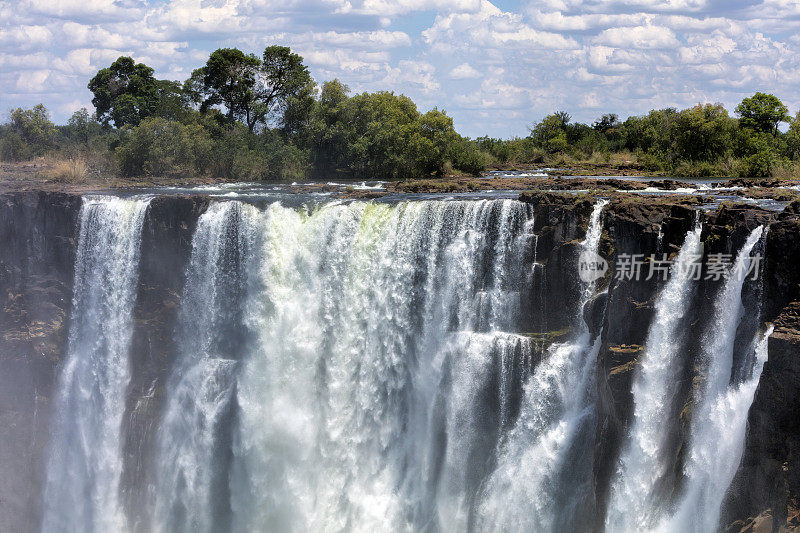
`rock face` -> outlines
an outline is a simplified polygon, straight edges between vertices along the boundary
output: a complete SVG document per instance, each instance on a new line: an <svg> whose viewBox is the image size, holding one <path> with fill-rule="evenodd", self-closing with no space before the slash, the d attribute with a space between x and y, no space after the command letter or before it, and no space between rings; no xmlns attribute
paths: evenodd
<svg viewBox="0 0 800 533"><path fill-rule="evenodd" d="M602 344L598 357L596 375L598 421L595 440L594 489L596 513L591 528L601 529L611 481L616 469L616 462L633 416L632 380L637 363L642 354L653 312L654 301L660 286L657 275L647 280L649 273L645 266L639 280L612 279L609 286L608 307L604 318ZM607 220L609 247L615 258L623 254L648 256L652 254L672 256L680 247L687 233L695 225L696 215L691 207L640 202L615 201L609 207ZM675 435L673 449L679 447L679 427L664 428ZM686 391L679 391L678 396L686 395Z"/></svg>
<svg viewBox="0 0 800 533"><path fill-rule="evenodd" d="M39 518L51 408L68 336L80 196L60 193L28 192L0 195L0 380L0 531L35 531ZM800 506L800 228L800 202L795 202L779 215L748 206L724 206L703 216L705 253L734 253L758 224L768 225L763 283L745 286L749 328L742 336L741 344L766 322L774 322L776 328L768 344L769 354L749 417L744 456L723 510L722 524L738 531L797 526ZM602 530L611 481L633 414L632 379L645 343L661 283L656 279L634 281L615 278L614 260L622 254L674 255L698 217L693 200L613 195L604 213L600 253L612 266L599 284L606 291L586 306L584 317L592 332L602 336L596 364L595 430L590 494L571 525L580 530ZM132 378L127 390L123 448L122 499L138 530L149 530L148 517L137 514L137 509L146 508L155 474L149 465L164 402L164 386L175 356L173 337L195 225L210 202L205 196L154 198L145 217L130 364ZM596 199L589 195L534 192L520 195L534 214L533 231L537 236L530 260L535 263L528 285L522 288L523 312L530 336L539 340L542 348L567 336L574 325L580 291L574 282L579 248ZM663 497L668 499L680 488L699 346L686 340L681 371L684 377L675 393L673 424L666 428L672 464ZM706 327L720 283L699 282L686 330Z"/></svg>
<svg viewBox="0 0 800 533"><path fill-rule="evenodd" d="M523 320L532 326L530 330L550 338L562 336L573 326L575 312L580 296L579 287L573 282L578 266L578 248L585 235L587 225L594 203L591 198L548 193L523 193L520 199L532 205L534 220L533 232L537 235L533 251L535 264L530 286L524 289L523 301L528 302L530 306Z"/></svg>
<svg viewBox="0 0 800 533"><path fill-rule="evenodd" d="M800 268L800 203L796 202L788 207L770 227L767 239L763 314L765 320L774 321L775 329L768 343L769 358L764 368L749 415L745 449L740 467L729 492L722 519L731 531L745 530L757 523L768 530L800 528L798 512L800 508Z"/></svg>
<svg viewBox="0 0 800 533"><path fill-rule="evenodd" d="M41 500L40 489L44 472L50 412L60 359L65 350L72 293L76 228L81 202L80 197L56 193L32 192L0 195L0 344L0 471L0 531L26 531L36 522Z"/></svg>
<svg viewBox="0 0 800 533"><path fill-rule="evenodd" d="M192 237L198 219L208 206L208 197L157 197L151 201L143 223L139 283L134 313L135 323L131 348L131 381L128 386L126 412L123 419L130 421L123 429L123 500L129 516L135 517L138 528L143 531L149 530L146 516L138 516L138 509L151 508L145 505L145 499L153 495L145 489L153 484L155 473L150 468L154 462L148 460L156 445L156 430L161 419L165 383L175 357L173 336L191 248Z"/></svg>
<svg viewBox="0 0 800 533"><path fill-rule="evenodd" d="M744 457L724 506L721 527L753 531L759 528L800 527L800 288L800 202L795 202L779 215L746 205L725 205L702 216L704 252L707 258L709 254L735 254L752 230L760 225L769 226L764 250L758 250L767 258L761 283L747 282L742 290L746 315L736 340L735 357L741 354L764 322L775 322L775 330L768 344L769 355L749 417ZM633 409L632 382L653 315L653 305L661 285L656 279L632 281L613 279L613 266L606 279L607 295L602 300L603 311L589 310L594 331L602 331L602 343L597 362L597 423L595 440L593 492L573 525L583 530L602 530L609 491L623 443L632 422ZM570 293L568 277L575 266L576 247L594 200L580 196L538 192L523 194L520 199L534 204L539 250L560 268L543 265L539 293L530 297L545 313L540 330L552 332L569 325L569 312L578 296ZM697 220L694 206L663 199L621 197L614 197L605 211L602 254L611 264L621 254L674 255ZM670 500L682 487L684 456L688 441L694 391L700 372L701 347L697 339L676 339L683 347L681 386L675 392L671 426L665 428L673 463L661 497ZM701 280L697 285L692 313L685 318L685 330L705 331L713 314L713 302L720 288L720 282Z"/></svg>

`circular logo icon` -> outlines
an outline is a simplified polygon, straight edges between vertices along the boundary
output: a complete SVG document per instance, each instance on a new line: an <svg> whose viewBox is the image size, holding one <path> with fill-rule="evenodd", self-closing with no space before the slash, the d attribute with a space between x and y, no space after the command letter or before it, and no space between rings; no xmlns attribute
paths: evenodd
<svg viewBox="0 0 800 533"><path fill-rule="evenodd" d="M581 253L578 260L579 276L584 283L591 283L604 277L609 268L608 262L598 254L588 250Z"/></svg>

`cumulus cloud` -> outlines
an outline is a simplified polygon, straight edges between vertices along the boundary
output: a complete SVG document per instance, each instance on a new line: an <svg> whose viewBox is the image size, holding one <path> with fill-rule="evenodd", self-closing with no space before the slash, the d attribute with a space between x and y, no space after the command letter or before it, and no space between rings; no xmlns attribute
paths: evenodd
<svg viewBox="0 0 800 533"><path fill-rule="evenodd" d="M722 102L730 108L757 89L775 92L795 111L800 105L800 95L795 95L800 73L800 3L792 0L533 0L509 11L488 0L66 0L20 0L0 4L0 107L45 103L62 122L78 104L85 105L92 99L85 85L92 74L124 53L153 66L159 77L182 80L216 48L233 45L257 54L269 44L284 44L302 54L318 82L337 77L357 91L386 89L409 95L423 108L438 105L455 117L457 127L469 135L525 135L527 126L555 109L569 110L579 120L592 121L601 112L612 111L622 115L640 113L657 106L689 106L701 101Z"/></svg>
<svg viewBox="0 0 800 533"><path fill-rule="evenodd" d="M617 48L650 49L668 49L678 47L680 44L675 35L670 29L663 27L647 25L648 26L640 26L624 28L613 28L602 31L594 40L595 43L610 46Z"/></svg>
<svg viewBox="0 0 800 533"><path fill-rule="evenodd" d="M464 62L454 68L450 72L450 77L456 79L467 79L478 78L482 76L480 72L474 68L468 63Z"/></svg>

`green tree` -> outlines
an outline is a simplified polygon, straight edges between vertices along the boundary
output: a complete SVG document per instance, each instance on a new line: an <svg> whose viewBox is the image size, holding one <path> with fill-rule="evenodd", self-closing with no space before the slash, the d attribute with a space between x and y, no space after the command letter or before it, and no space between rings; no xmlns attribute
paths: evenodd
<svg viewBox="0 0 800 533"><path fill-rule="evenodd" d="M313 110L310 122L311 134L310 146L312 151L314 166L320 174L329 173L348 166L348 149L350 124L347 117L348 113L349 88L338 80L334 79L323 84L320 93L319 98Z"/></svg>
<svg viewBox="0 0 800 533"><path fill-rule="evenodd" d="M99 135L102 127L89 112L86 108L82 108L73 113L69 119L66 129L67 135L72 141L83 145L88 146L92 137Z"/></svg>
<svg viewBox="0 0 800 533"><path fill-rule="evenodd" d="M740 176L745 177L769 177L775 167L779 162L776 136L770 132L756 131L746 129L740 130L740 138L738 141L739 148L738 149L742 164L740 168Z"/></svg>
<svg viewBox="0 0 800 533"><path fill-rule="evenodd" d="M165 80L156 80L157 98L156 103L151 116L156 116L172 120L184 122L190 121L193 113L197 113L191 107L191 99L183 90L183 84L177 81Z"/></svg>
<svg viewBox="0 0 800 533"><path fill-rule="evenodd" d="M736 112L740 117L740 126L757 131L767 133L777 134L780 122L789 122L790 118L786 107L775 95L758 92L753 96L745 99L736 107Z"/></svg>
<svg viewBox="0 0 800 533"><path fill-rule="evenodd" d="M54 147L56 128L50 119L48 110L42 104L38 104L32 108L28 109L18 108L11 111L9 115L9 122L0 144L0 155L4 160L17 161L26 160L41 154Z"/></svg>
<svg viewBox="0 0 800 533"><path fill-rule="evenodd" d="M599 132L604 134L613 128L618 128L621 124L618 115L611 113L613 114L605 114L592 125L593 129Z"/></svg>
<svg viewBox="0 0 800 533"><path fill-rule="evenodd" d="M412 136L410 148L415 155L417 171L423 175L435 174L438 178L445 174L445 165L447 160L451 159L450 149L458 138L453 123L453 119L444 112L435 108L421 116L418 121L418 127Z"/></svg>
<svg viewBox="0 0 800 533"><path fill-rule="evenodd" d="M12 130L18 133L23 139L28 144L39 147L49 147L52 143L53 137L56 131L55 126L50 119L48 111L43 104L38 104L30 109L18 108L10 112L10 123Z"/></svg>
<svg viewBox="0 0 800 533"><path fill-rule="evenodd" d="M201 112L220 104L226 108L228 119L231 124L236 120L242 120L252 134L257 125L271 122L282 122L284 113L291 102L298 103L297 99L302 99L302 93L310 94L313 89L313 81L300 56L291 52L288 47L268 46L261 59L252 54L247 54L236 48L219 49L213 52L204 67L195 70L184 89L197 102L201 104ZM296 121L298 117L293 115L291 120Z"/></svg>
<svg viewBox="0 0 800 533"><path fill-rule="evenodd" d="M408 147L420 115L413 101L403 95L396 95L392 92L361 93L348 100L347 120L349 125L348 130L348 155L351 170L360 176L370 176L388 178L410 177L415 175L414 155Z"/></svg>
<svg viewBox="0 0 800 533"><path fill-rule="evenodd" d="M143 119L154 114L159 102L159 88L157 80L153 76L154 70L142 63L135 63L131 57L122 56L112 63L109 67L101 69L89 82L88 87L94 96L92 102L96 109L97 118L105 125L112 121L117 128L126 125L136 125Z"/></svg>
<svg viewBox="0 0 800 533"><path fill-rule="evenodd" d="M677 158L693 162L700 161L715 161L729 154L733 147L736 125L722 105L718 104L699 105L679 112L671 122L669 132L674 148L674 152Z"/></svg>
<svg viewBox="0 0 800 533"><path fill-rule="evenodd" d="M287 98L282 120L281 129L284 134L291 138L299 145L304 147L308 144L312 129L313 117L316 104L316 84L312 82L307 84L295 94Z"/></svg>
<svg viewBox="0 0 800 533"><path fill-rule="evenodd" d="M237 48L223 48L216 50L211 54L204 67L195 70L185 86L185 90L196 101L200 104L200 109L204 112L213 106L220 105L225 107L228 120L231 124L238 119L242 119L250 113L254 105L254 91L257 73L260 61L254 54L246 54Z"/></svg>
<svg viewBox="0 0 800 533"><path fill-rule="evenodd" d="M264 51L255 89L254 99L255 103L252 110L246 117L246 123L251 133L257 124L272 120L282 122L287 108L290 102L301 104L302 94L308 95L314 89L314 83L307 68L303 63L303 58L297 54L291 52L290 48L281 46L267 46ZM293 116L293 121L298 118ZM298 111L298 107L293 110Z"/></svg>
<svg viewBox="0 0 800 533"><path fill-rule="evenodd" d="M793 160L800 160L800 112L798 112L795 118L791 122L788 132L786 134L786 155Z"/></svg>
<svg viewBox="0 0 800 533"><path fill-rule="evenodd" d="M621 134L625 148L632 151L641 151L645 153L666 155L671 149L671 140L669 134L671 126L678 112L674 107L658 110L651 110L646 116L630 117L622 124Z"/></svg>
<svg viewBox="0 0 800 533"><path fill-rule="evenodd" d="M532 128L530 137L542 148L548 152L553 153L566 151L569 146L566 129L571 118L566 112L558 112L547 116Z"/></svg>
<svg viewBox="0 0 800 533"><path fill-rule="evenodd" d="M136 126L123 130L120 144L115 152L122 173L129 176L144 174L158 176L185 176L204 173L210 164L213 145L209 134L198 124L186 125L159 117L149 117Z"/></svg>

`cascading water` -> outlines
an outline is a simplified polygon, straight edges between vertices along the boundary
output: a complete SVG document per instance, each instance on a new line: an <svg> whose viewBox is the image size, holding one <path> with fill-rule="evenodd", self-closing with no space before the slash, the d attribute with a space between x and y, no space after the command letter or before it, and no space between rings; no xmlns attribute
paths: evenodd
<svg viewBox="0 0 800 533"><path fill-rule="evenodd" d="M193 327L178 336L179 352L161 437L162 482L155 514L163 529L208 531L229 525L233 530L392 529L402 526L420 528L436 523L466 527L474 495L483 473L473 465L488 463L502 427L513 419L516 407L509 401L532 365L531 339L516 334L524 254L528 247L529 213L524 203L503 201L415 202L398 204L328 204L309 212L273 204L262 212L235 202L214 205L200 220L194 242L181 318ZM218 346L214 341L230 336L227 320L237 314L238 345ZM226 443L217 428L222 418L236 418L233 443ZM230 486L221 488L220 479L229 479L219 469L231 452ZM232 397L238 407L236 417L226 414ZM230 508L214 509L210 502L230 501Z"/></svg>
<svg viewBox="0 0 800 533"><path fill-rule="evenodd" d="M681 327L690 304L694 288L694 268L698 267L702 255L701 230L699 225L688 233L675 261L669 280L656 300L653 320L648 333L644 352L633 382L634 416L628 444L623 451L612 490L606 521L608 531L643 531L654 527L662 510L663 499L654 494L666 471L667 465L662 456L666 435L664 429L669 421L674 385L677 379L681 349Z"/></svg>
<svg viewBox="0 0 800 533"><path fill-rule="evenodd" d="M526 332L545 323L544 283L558 266L540 252L530 205L513 200L417 201L396 203L332 202L302 209L274 203L262 208L234 201L212 202L196 223L169 364L164 364L163 409L156 415L157 445L143 458L125 456L127 461L153 461L154 486L140 487L146 504L127 520L120 499L121 442L141 232L147 200L96 198L86 199L81 216L69 352L61 379L45 495L44 531L353 531L586 530L596 523L593 483L598 405L597 361L604 336L597 319L606 299L595 283L573 278L579 294L569 341L549 344ZM672 276L658 296L646 348L634 379L635 419L610 496L608 531L714 529L722 496L741 455L745 421L766 353L765 341L758 345L756 369L733 373L733 344L740 313L725 313L740 304L742 285L728 281L720 292L713 328L706 337L707 381L697 400L683 499L675 516L668 516L669 498L652 498L667 466L662 462L663 426L671 411L683 320L694 296L691 266L702 250L699 227L688 233ZM600 246L605 200L595 204L579 251L595 258ZM758 237L754 231L737 258L737 265L748 257Z"/></svg>
<svg viewBox="0 0 800 533"><path fill-rule="evenodd" d="M518 420L500 448L497 467L487 481L482 491L479 507L479 529L496 531L517 530L549 531L556 527L558 518L556 508L555 494L560 489L558 475L582 421L591 412L588 397L593 366L599 349L599 336L594 343L584 317L584 308L594 294L595 282L585 283L577 312L575 337L571 342L555 344L550 347L542 362L525 383L524 398ZM597 254L602 233L601 214L607 202L601 200L594 207L586 237L580 247L592 257Z"/></svg>
<svg viewBox="0 0 800 533"><path fill-rule="evenodd" d="M193 240L193 249L188 268L185 294L180 311L177 338L178 359L168 386L169 400L164 417L160 443L159 487L154 522L156 530L202 532L227 530L228 505L227 472L224 447L231 430L232 399L234 395L237 363L241 355L240 347L244 342L241 324L242 301L247 289L247 258L253 244L247 220L259 215L254 207L235 202L225 202L212 205L200 218Z"/></svg>
<svg viewBox="0 0 800 533"><path fill-rule="evenodd" d="M119 501L119 481L122 467L120 438L126 388L129 378L128 351L132 333L142 226L148 203L147 199L123 199L108 197L85 197L81 210L68 353L60 378L44 498L44 514L42 528L44 532L79 531L89 532L122 531L125 525Z"/></svg>
<svg viewBox="0 0 800 533"><path fill-rule="evenodd" d="M720 507L741 459L745 433L747 413L752 402L763 364L766 359L766 342L771 330L756 347L756 364L751 376L742 383L733 382L733 376L738 373L734 367L734 343L738 326L745 312L742 300L742 287L750 271L752 251L762 237L764 227L757 227L751 233L739 253L727 280L715 302L713 319L703 344L704 359L707 363L705 382L693 413L690 441L690 452L684 471L687 481L677 512L660 527L665 531L714 531L719 527Z"/></svg>

